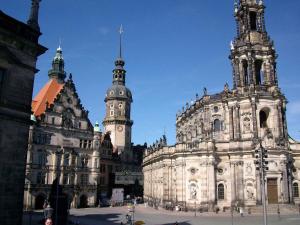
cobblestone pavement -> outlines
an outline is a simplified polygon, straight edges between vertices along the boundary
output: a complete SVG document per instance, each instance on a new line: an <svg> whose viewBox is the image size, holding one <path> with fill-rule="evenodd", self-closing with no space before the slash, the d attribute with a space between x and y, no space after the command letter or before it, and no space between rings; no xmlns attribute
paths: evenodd
<svg viewBox="0 0 300 225"><path fill-rule="evenodd" d="M235 213L233 217L233 224L232 221L231 213L221 213L217 214L213 213L198 213L195 217L193 212L185 212L167 211L162 209L156 210L152 208L141 205L137 205L134 216L134 221L140 220L144 221L146 225L173 225L177 220L180 225L258 225L263 225L263 218L261 214L240 216L239 214ZM126 214L129 214L128 208L124 206L125 207L101 208L73 209L70 212L70 220L74 222L78 222L82 225L119 225L122 221L124 224ZM281 215L280 218L276 215L268 215L268 225L300 225L300 214L295 214L293 215ZM24 215L24 221L23 225L37 225L37 221L42 218L42 212L35 212L32 218L32 223L30 224L28 215Z"/></svg>

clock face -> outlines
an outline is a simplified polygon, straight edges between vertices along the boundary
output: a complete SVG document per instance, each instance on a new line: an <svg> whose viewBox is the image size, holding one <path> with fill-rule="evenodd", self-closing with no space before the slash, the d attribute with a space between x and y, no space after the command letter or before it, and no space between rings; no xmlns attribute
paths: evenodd
<svg viewBox="0 0 300 225"><path fill-rule="evenodd" d="M123 131L123 127L122 126L118 126L117 129L120 133L121 132Z"/></svg>

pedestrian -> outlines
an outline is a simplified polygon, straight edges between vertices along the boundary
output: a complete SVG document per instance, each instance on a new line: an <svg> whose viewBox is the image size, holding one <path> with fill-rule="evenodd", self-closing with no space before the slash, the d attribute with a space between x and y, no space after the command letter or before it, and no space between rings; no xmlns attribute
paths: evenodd
<svg viewBox="0 0 300 225"><path fill-rule="evenodd" d="M174 225L179 225L177 221L176 221Z"/></svg>
<svg viewBox="0 0 300 225"><path fill-rule="evenodd" d="M47 218L45 221L45 225L53 225L53 222L51 218Z"/></svg>
<svg viewBox="0 0 300 225"><path fill-rule="evenodd" d="M242 214L244 214L243 207L240 207L240 213L241 217L245 216Z"/></svg>

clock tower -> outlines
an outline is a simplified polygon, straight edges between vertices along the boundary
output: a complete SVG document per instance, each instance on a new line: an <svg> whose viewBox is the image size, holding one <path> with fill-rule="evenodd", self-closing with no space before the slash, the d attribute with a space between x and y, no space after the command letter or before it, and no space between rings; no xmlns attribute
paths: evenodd
<svg viewBox="0 0 300 225"><path fill-rule="evenodd" d="M107 90L105 99L106 107L106 113L105 117L103 121L104 131L110 133L111 140L114 147L114 152L122 153L122 152L130 150L131 146L131 129L133 122L130 118L130 115L132 99L131 91L125 86L125 81L126 71L124 68L125 62L122 57L122 50L121 46L122 36L123 31L121 26L120 31L120 47L119 56L115 62L115 68L113 71L113 79L112 86Z"/></svg>

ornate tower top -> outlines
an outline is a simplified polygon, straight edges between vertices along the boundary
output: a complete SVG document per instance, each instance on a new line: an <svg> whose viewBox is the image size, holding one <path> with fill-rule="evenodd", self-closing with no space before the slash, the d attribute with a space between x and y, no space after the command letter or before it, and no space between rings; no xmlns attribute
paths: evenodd
<svg viewBox="0 0 300 225"><path fill-rule="evenodd" d="M115 62L115 66L116 66L114 70L113 71L113 84L116 84L125 85L125 81L126 71L123 67L125 65L125 61L122 58L122 38L123 28L121 24L119 31L119 36L120 40L119 45L119 55Z"/></svg>
<svg viewBox="0 0 300 225"><path fill-rule="evenodd" d="M66 73L64 70L64 61L62 53L62 49L60 45L59 46L58 48L57 48L55 57L53 58L52 65L52 69L49 70L48 75L50 79L58 79L56 80L60 83L63 83L65 78L66 78Z"/></svg>
<svg viewBox="0 0 300 225"><path fill-rule="evenodd" d="M28 25L32 28L38 31L40 31L40 28L38 23L39 7L39 3L42 1L40 0L32 0L32 4L30 14L29 20L27 22Z"/></svg>
<svg viewBox="0 0 300 225"><path fill-rule="evenodd" d="M276 54L273 42L268 35L265 24L265 7L262 0L236 0L235 3L234 14L237 26L237 35L235 39L231 44L231 53L230 57L233 67L233 88L238 89L242 92L248 91L252 92L264 90L273 91L277 84L276 59Z"/></svg>

